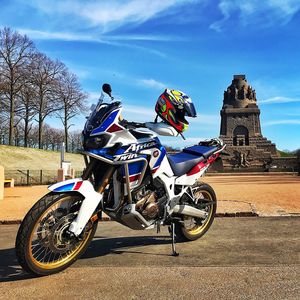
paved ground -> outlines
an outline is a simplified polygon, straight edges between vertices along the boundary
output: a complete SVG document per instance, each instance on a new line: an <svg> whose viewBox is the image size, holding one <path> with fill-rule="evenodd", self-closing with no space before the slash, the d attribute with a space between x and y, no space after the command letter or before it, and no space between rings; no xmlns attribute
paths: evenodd
<svg viewBox="0 0 300 300"><path fill-rule="evenodd" d="M266 176L260 175L254 176L207 176L202 180L213 186L219 200L219 208L224 212L229 212L233 209L237 210L242 209L247 209L247 205L253 211L262 216L275 216L300 215L300 176L278 175L268 175Z"/></svg>
<svg viewBox="0 0 300 300"><path fill-rule="evenodd" d="M275 216L300 214L300 176L254 176L206 176L202 180L212 185L217 194L218 200L218 214L235 214L240 212L249 213L256 213L262 216ZM47 186L35 186L31 187L25 187L5 188L5 199L0 201L0 221L21 220L34 203L47 192Z"/></svg>
<svg viewBox="0 0 300 300"><path fill-rule="evenodd" d="M169 257L171 246L166 229L158 235L153 231L133 231L113 222L104 222L100 223L94 240L84 256L66 271L52 276L40 278L31 278L22 272L16 261L13 248L17 225L0 225L0 295L0 299L38 299L82 299L86 298L97 299L176 299L299 299L300 291L300 217L278 217L276 218L217 218L206 236L197 241L177 244L177 249L180 253L179 257Z"/></svg>

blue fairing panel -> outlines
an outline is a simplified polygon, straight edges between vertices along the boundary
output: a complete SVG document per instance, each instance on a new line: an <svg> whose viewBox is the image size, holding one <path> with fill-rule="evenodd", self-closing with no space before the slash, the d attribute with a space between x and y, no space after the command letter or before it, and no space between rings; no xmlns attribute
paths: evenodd
<svg viewBox="0 0 300 300"><path fill-rule="evenodd" d="M159 148L160 152L161 150L160 156L153 167L153 169L159 166L160 166L161 163L166 154L166 150L165 147L161 146Z"/></svg>
<svg viewBox="0 0 300 300"><path fill-rule="evenodd" d="M132 176L132 175L141 173L145 164L145 162L141 161L140 162L130 163L130 160L126 161L128 162L129 175ZM123 176L125 175L125 171L123 166L121 170ZM148 158L147 157L146 155L142 155L138 157Z"/></svg>
<svg viewBox="0 0 300 300"><path fill-rule="evenodd" d="M89 149L88 152L104 157L108 159L113 160L113 156L112 155L108 153L111 149L109 148L101 148L99 149Z"/></svg>
<svg viewBox="0 0 300 300"><path fill-rule="evenodd" d="M100 133L106 131L109 126L113 123L118 114L119 110L120 109L113 111L105 120L101 125L100 127L94 129L91 133L91 135L96 135L94 134Z"/></svg>

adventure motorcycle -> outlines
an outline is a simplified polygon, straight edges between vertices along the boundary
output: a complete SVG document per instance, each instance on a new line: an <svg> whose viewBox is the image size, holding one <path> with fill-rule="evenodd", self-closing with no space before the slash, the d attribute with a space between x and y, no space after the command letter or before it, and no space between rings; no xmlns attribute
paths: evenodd
<svg viewBox="0 0 300 300"><path fill-rule="evenodd" d="M132 229L140 230L169 225L172 241L172 255L178 255L175 250L175 238L182 241L195 240L204 235L212 224L217 206L215 193L210 186L199 181L199 179L225 148L221 140L217 139L207 140L191 147L184 148L180 153L168 154L156 135L178 136L178 131L168 122L156 122L141 123L129 122L121 118L122 107L120 102L103 103L104 93L102 93L98 103L87 119L83 133L83 153L86 165L81 178L72 179L57 183L48 187L50 191L35 204L26 215L19 229L16 240L16 252L19 263L25 271L38 275L49 275L60 271L68 267L85 252L94 235L103 211L112 219ZM104 84L102 90L112 98L110 85Z"/></svg>

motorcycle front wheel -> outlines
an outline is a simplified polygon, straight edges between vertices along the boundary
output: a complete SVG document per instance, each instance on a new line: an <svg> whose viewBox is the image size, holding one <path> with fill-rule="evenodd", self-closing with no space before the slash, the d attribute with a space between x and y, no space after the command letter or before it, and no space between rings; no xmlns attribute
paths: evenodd
<svg viewBox="0 0 300 300"><path fill-rule="evenodd" d="M217 205L217 201L215 193L213 189L210 185L201 182L197 182L192 188L193 199L193 203L203 210L206 211L207 215L205 219L200 218L196 218L188 216L182 216L182 220L175 225L175 232L177 241L192 241L198 239L204 235L208 230L213 222L216 211Z"/></svg>
<svg viewBox="0 0 300 300"><path fill-rule="evenodd" d="M89 222L79 237L71 237L67 230L72 222L76 217L80 208L83 198L80 194L72 193L49 193L40 199L30 210L25 217L21 224L17 235L15 249L16 247L16 255L19 263L26 272L39 276L48 275L59 272L65 269L75 262L86 250L94 235L97 228L97 222Z"/></svg>

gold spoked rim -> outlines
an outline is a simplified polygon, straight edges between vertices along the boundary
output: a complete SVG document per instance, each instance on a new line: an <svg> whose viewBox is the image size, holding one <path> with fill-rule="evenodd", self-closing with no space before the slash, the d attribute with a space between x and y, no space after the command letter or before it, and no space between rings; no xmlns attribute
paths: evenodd
<svg viewBox="0 0 300 300"><path fill-rule="evenodd" d="M184 228L187 233L191 235L197 235L201 233L205 230L208 225L213 213L213 204L208 203L206 207L203 209L207 212L207 216L204 220L199 218L195 218L188 216L184 216ZM212 196L208 191L195 188L195 190L196 190L194 194L195 202L197 203L201 202L201 199L205 199L210 201L214 201L213 200Z"/></svg>
<svg viewBox="0 0 300 300"><path fill-rule="evenodd" d="M92 231L92 227L84 232L83 236L80 240L68 238L65 233L69 226L76 216L78 212L78 207L81 202L81 198L74 196L67 196L60 199L48 208L41 216L36 223L31 233L28 245L28 251L31 262L38 267L44 269L53 269L61 267L75 258L85 245L89 238Z"/></svg>

